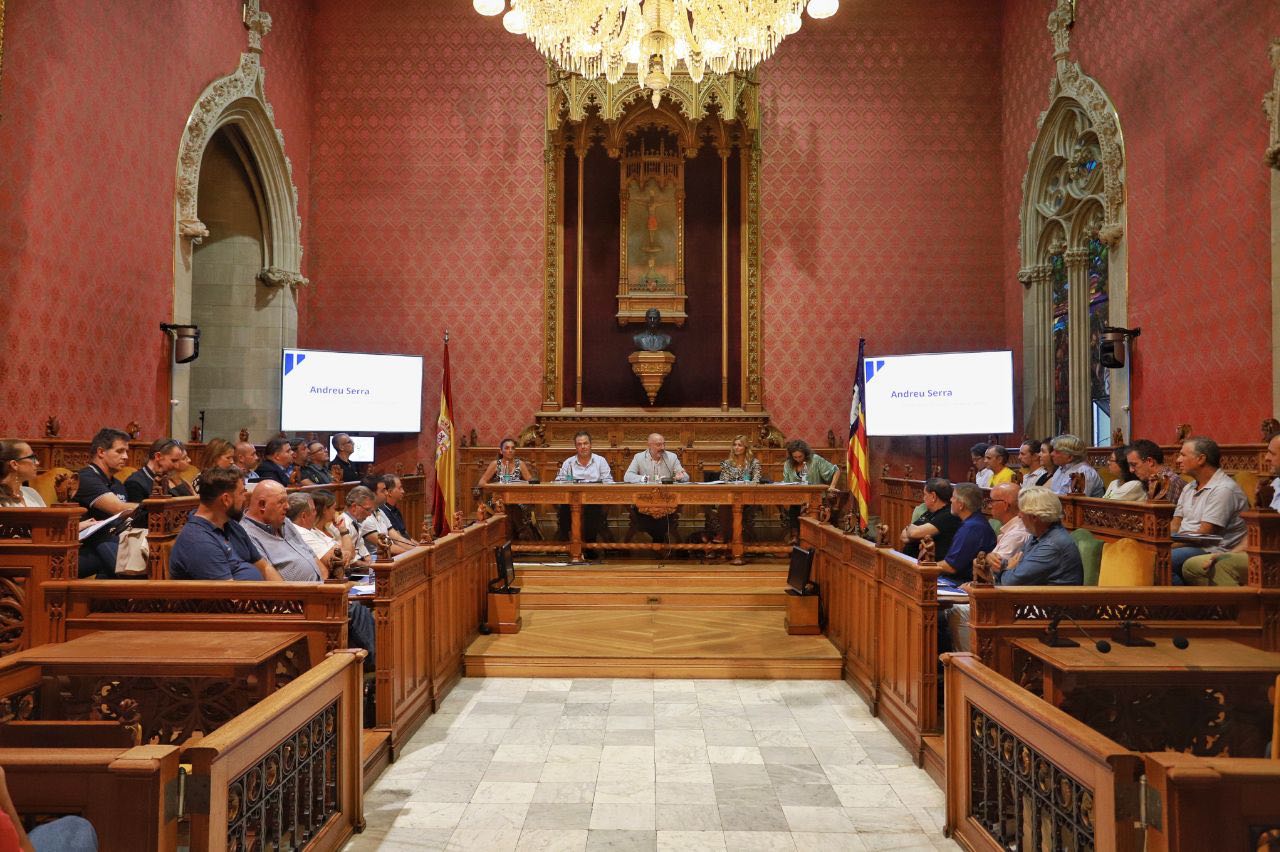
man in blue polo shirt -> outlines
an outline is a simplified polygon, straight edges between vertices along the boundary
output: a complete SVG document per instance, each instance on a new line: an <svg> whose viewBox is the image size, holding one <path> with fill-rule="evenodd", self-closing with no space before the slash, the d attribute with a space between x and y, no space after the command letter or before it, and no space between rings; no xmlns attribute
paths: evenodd
<svg viewBox="0 0 1280 852"><path fill-rule="evenodd" d="M996 538L994 531L981 511L983 495L981 489L975 483L958 483L954 488L951 500L951 513L962 520L948 551L939 566L951 580L960 584L972 580L973 563L979 552L989 553L995 548Z"/></svg>
<svg viewBox="0 0 1280 852"><path fill-rule="evenodd" d="M211 468L201 473L199 489L200 503L176 538L170 556L170 578L177 580L282 580L280 574L266 559L239 522L246 503L244 472L237 467Z"/></svg>

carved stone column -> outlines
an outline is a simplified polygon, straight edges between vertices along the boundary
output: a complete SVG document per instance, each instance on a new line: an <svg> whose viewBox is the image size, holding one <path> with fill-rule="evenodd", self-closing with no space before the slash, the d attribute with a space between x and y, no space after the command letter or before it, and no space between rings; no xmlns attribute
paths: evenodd
<svg viewBox="0 0 1280 852"><path fill-rule="evenodd" d="M1084 440L1087 446L1092 444L1092 428L1091 405L1079 402L1090 398L1090 367L1088 253L1087 248L1075 247L1067 250L1064 254L1069 282L1068 301L1070 320L1068 328L1069 342L1069 392L1071 400L1069 426L1071 432Z"/></svg>

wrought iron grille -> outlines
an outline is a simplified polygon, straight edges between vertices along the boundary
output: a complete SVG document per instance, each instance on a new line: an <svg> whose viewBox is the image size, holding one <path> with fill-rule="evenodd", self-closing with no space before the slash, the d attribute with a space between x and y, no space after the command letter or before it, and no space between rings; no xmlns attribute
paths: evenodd
<svg viewBox="0 0 1280 852"><path fill-rule="evenodd" d="M970 731L970 816L978 822L1001 848L1015 852L1062 852L1094 849L1094 793L1006 729L969 703Z"/></svg>
<svg viewBox="0 0 1280 852"><path fill-rule="evenodd" d="M288 736L268 754L229 785L227 811L227 849L236 851L265 849L294 850L305 847L337 811L340 742L338 704L336 700Z"/></svg>

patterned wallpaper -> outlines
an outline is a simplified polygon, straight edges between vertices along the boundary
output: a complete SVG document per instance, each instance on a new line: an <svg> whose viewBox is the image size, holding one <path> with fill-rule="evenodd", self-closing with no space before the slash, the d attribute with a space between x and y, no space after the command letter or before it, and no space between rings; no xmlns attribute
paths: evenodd
<svg viewBox="0 0 1280 852"><path fill-rule="evenodd" d="M1076 60L1106 89L1117 108L1127 148L1129 324L1144 329L1135 351L1133 401L1135 434L1169 442L1181 421L1224 442L1258 441L1260 421L1271 414L1271 347L1269 174L1261 158L1268 138L1261 101L1272 80L1267 51L1270 39L1280 33L1280 6L1248 0L1144 2L1093 0L1080 4L1071 42ZM1017 282L1017 215L1026 156L1035 137L1035 117L1048 106L1047 91L1052 69L1052 45L1044 24L1052 3L1006 2L1003 29L1004 206L1006 319L1010 345L1020 347L1021 287Z"/></svg>
<svg viewBox="0 0 1280 852"><path fill-rule="evenodd" d="M0 361L5 367L0 404L0 434L41 435L46 416L59 415L65 437L86 437L105 423L120 426L135 418L149 438L168 428L168 345L156 324L172 318L174 173L180 134L198 94L212 80L233 71L246 44L239 0L114 0L111 4L53 0L6 4L4 71L0 87L0 287L6 306L0 313ZM307 185L307 96L288 92L306 73L270 73L278 53L291 68L302 63L307 3L268 3L277 27L266 41L267 83L300 189Z"/></svg>
<svg viewBox="0 0 1280 852"><path fill-rule="evenodd" d="M826 21L808 21L762 70L764 133L762 223L764 247L766 407L784 432L825 443L827 429L847 434L847 416L859 335L867 338L867 354L976 349L1003 345L1005 318L989 297L1002 272L999 254L990 250L1000 239L999 198L989 190L1000 152L998 75L1000 39L989 2L903 3L892 0L861 0L842 4L838 15Z"/></svg>

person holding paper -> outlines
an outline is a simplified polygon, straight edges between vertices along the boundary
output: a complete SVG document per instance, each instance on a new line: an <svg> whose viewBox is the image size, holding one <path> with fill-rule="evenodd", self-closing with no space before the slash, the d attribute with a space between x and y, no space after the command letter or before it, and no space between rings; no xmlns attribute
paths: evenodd
<svg viewBox="0 0 1280 852"><path fill-rule="evenodd" d="M79 471L79 487L73 500L87 510L90 520L103 521L118 516L122 519L131 516L138 507L138 503L128 502L125 486L114 477L128 462L128 434L119 429L103 428L92 438L89 451L91 463ZM124 522L105 524L82 541L79 556L79 578L96 576L101 579L114 579L119 536Z"/></svg>

